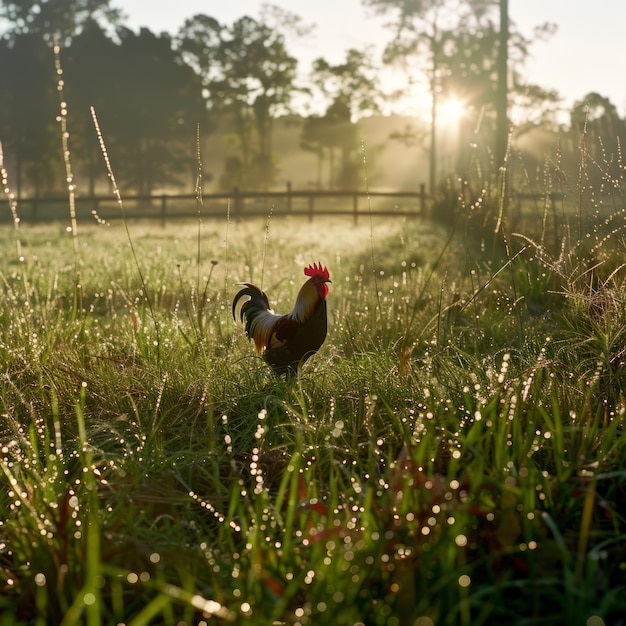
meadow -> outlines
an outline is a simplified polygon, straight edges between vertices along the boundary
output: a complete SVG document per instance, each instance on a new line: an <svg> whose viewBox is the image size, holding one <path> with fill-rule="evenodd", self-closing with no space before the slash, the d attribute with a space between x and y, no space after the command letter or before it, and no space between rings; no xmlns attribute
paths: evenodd
<svg viewBox="0 0 626 626"><path fill-rule="evenodd" d="M626 292L623 263L623 201L614 195L620 210L608 218L590 205L572 216L531 214L517 233L491 215L488 201L465 205L452 222L393 218L352 225L348 218L231 220L191 220L162 227L139 221L106 225L80 218L71 232L64 223L1 228L0 377L0 625L315 624L402 626L527 624L618 625L626 613L626 443L625 424ZM276 311L288 312L304 279L302 267L317 260L330 267L329 338L294 381L276 378L232 319L231 304L238 280L262 285Z"/></svg>

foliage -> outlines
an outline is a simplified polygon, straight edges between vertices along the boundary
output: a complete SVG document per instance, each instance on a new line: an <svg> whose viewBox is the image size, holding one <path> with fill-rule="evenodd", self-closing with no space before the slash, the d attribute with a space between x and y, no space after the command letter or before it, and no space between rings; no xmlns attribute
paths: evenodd
<svg viewBox="0 0 626 626"><path fill-rule="evenodd" d="M300 144L303 149L314 152L317 156L318 162L318 186L322 188L322 165L326 156L329 165L328 176L328 187L354 189L359 187L355 174L358 169L358 125L351 121L349 108L346 103L339 99L330 105L323 116L309 116L304 123L301 136Z"/></svg>
<svg viewBox="0 0 626 626"><path fill-rule="evenodd" d="M87 21L83 29L60 54L64 75L64 93L68 96L70 144L85 167L83 172L89 181L89 191L94 192L98 175L102 172L101 160L90 114L91 105L102 113L103 126L120 166L120 180L140 193L149 194L157 187L179 182L177 176L184 172L191 176L196 166L193 146L196 124L200 123L208 132L207 114L199 80L192 70L179 62L167 35L157 36L145 29L136 34L128 30L119 31L120 41L116 44L95 21ZM0 40L0 55L7 70L1 74L0 130L7 156L16 174L16 190L20 195L28 177L36 196L50 192L60 161L61 147L55 122L59 108L58 81L61 77L55 77L53 52L37 34L18 35L13 41Z"/></svg>
<svg viewBox="0 0 626 626"><path fill-rule="evenodd" d="M615 106L610 100L593 91L574 104L571 114L571 130L577 145L581 145L584 153L583 169L581 176L585 184L592 187L602 189L614 189L624 174L622 148L626 141L626 122L620 118Z"/></svg>
<svg viewBox="0 0 626 626"><path fill-rule="evenodd" d="M137 34L129 30L120 30L120 44L114 44L105 35L98 25L92 22L73 42L67 51L66 78L72 113L70 123L76 122L76 137L91 138L82 147L90 168L92 187L95 171L103 171L96 152L99 148L92 127L90 107L102 112L103 129L110 141L114 158L120 165L120 180L140 193L148 195L158 188L175 182L182 171L190 176L194 169L193 137L197 123L205 124L207 118L200 82L191 69L179 62L167 34L155 35L145 28ZM93 73L100 63L102 74Z"/></svg>
<svg viewBox="0 0 626 626"><path fill-rule="evenodd" d="M480 20L474 17L466 20L462 27L454 30L444 30L440 36L440 72L441 103L450 98L460 99L464 106L464 116L461 143L469 145L478 136L479 141L493 136L495 123L495 108L497 85L497 57L500 35L498 25L483 16ZM516 111L516 123L512 131L516 137L552 118L555 103L558 99L556 93L542 88L520 77L520 70L529 54L533 41L526 38L514 28L509 37L509 54L512 66L508 96L511 110ZM550 25L543 25L544 31L551 32ZM486 119L480 120L486 114Z"/></svg>
<svg viewBox="0 0 626 626"><path fill-rule="evenodd" d="M386 48L385 57L388 62L418 69L411 72L408 83L426 79L432 100L431 112L430 165L430 191L434 193L440 177L437 151L440 140L437 120L442 104L451 99L461 102L465 113L459 132L461 145L481 146L480 152L473 150L473 160L480 156L482 170L497 173L492 157L496 140L496 88L498 81L498 51L501 45L500 39L498 3L490 1L446 0L413 1L409 0L364 0L364 4L375 8L379 13L392 15L394 36ZM518 32L514 24L508 24L507 53L512 65L512 80L507 82L507 98L510 107L515 101L519 117L522 111L527 117L517 122L515 132L523 132L549 118L557 95L534 85L519 85L519 70L528 56L531 41ZM466 166L470 156L466 147L458 156L452 169L463 177L471 176ZM535 39L545 37L555 30L553 24L545 24L535 30ZM509 134L509 124L502 126ZM497 140L502 144L503 136Z"/></svg>
<svg viewBox="0 0 626 626"><path fill-rule="evenodd" d="M35 189L35 195L49 190L55 177L55 167L60 163L59 143L54 121L58 102L54 87L52 50L37 35L25 34L16 36L10 44L7 40L0 40L0 60L3 70L0 74L0 135L7 154L11 156L14 166L16 192L20 195L28 178Z"/></svg>
<svg viewBox="0 0 626 626"><path fill-rule="evenodd" d="M304 123L301 138L301 148L316 153L318 160L318 186L322 183L321 174L322 162L326 157L329 165L328 182L330 188L336 187L354 189L359 187L357 174L362 157L361 148L358 143L358 127L357 120L361 115L379 112L382 96L375 79L377 70L368 53L350 49L346 54L346 62L333 65L322 58L316 59L313 64L312 80L324 101L328 102L325 113L310 115Z"/></svg>
<svg viewBox="0 0 626 626"><path fill-rule="evenodd" d="M53 38L57 37L60 43L68 43L70 39L81 31L85 23L96 19L105 26L114 26L118 24L121 18L120 9L115 9L110 6L110 0L57 0L53 2L42 0L4 0L0 5L0 17L8 21L11 25L5 34L5 38L12 39L20 35L29 34L35 34L51 43Z"/></svg>
<svg viewBox="0 0 626 626"><path fill-rule="evenodd" d="M231 122L237 139L237 158L240 162L239 176L223 182L226 187L253 188L266 185L273 180L272 130L275 117L290 110L291 97L296 90L294 81L297 62L287 51L284 36L280 31L250 17L239 18L231 27L221 25L214 19L204 15L198 15L186 21L178 35L178 46L183 57L201 76L213 110L218 114L226 115Z"/></svg>
<svg viewBox="0 0 626 626"><path fill-rule="evenodd" d="M208 15L195 15L175 35L155 34L143 28L137 34L124 27L122 15L105 0L16 0L0 4L0 15L6 19L6 29L0 36L0 59L4 70L0 78L0 131L17 191L34 195L67 190L52 186L57 179L59 142L53 136L59 105L54 63L49 48L55 35L60 43L71 150L82 159L77 174L87 179L90 196L107 181L100 167L88 108L95 105L124 188L144 195L166 187L190 188L185 182L193 180L196 129L198 124L203 145L218 127L224 141L211 146L211 164L220 163L219 184L222 189L267 189L278 180L282 155L276 143L276 120L297 111L304 116L301 146L318 157L318 184L333 187L358 187L361 156L356 118L372 115L391 100L383 88L385 65L402 57L405 84L397 89L406 103L409 93L423 91L424 75L435 97L431 113L436 121L438 106L451 96L463 97L466 110L459 145L477 145L480 149L449 159L450 169L466 177L468 159L480 154L483 171L491 168L493 81L497 37L493 2L416 2L372 0L364 3L395 17L398 37L391 41L381 67L368 50L347 49L344 60L335 64L322 57L316 60L308 76L303 75L289 46L310 32L296 14L263 4L258 20L247 16L225 25ZM517 111L529 111L528 123L518 128L520 133L548 118L556 94L525 84L522 99L516 85L509 95ZM431 192L438 186L442 165L436 149L450 138L439 137L433 123L430 138ZM513 29L509 41L515 70L523 65L532 42ZM403 138L424 143L412 123L407 122ZM542 37L551 32L546 25ZM419 153L414 167L419 168Z"/></svg>

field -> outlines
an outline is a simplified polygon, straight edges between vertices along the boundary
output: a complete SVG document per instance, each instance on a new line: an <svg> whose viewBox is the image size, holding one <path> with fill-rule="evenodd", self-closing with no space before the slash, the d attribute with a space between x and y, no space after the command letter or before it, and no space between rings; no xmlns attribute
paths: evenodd
<svg viewBox="0 0 626 626"><path fill-rule="evenodd" d="M0 481L0 625L313 624L404 626L504 624L619 625L626 614L626 446L625 422L626 294L623 265L623 212L607 223L591 206L583 217L530 219L522 237L472 215L447 224L397 218L367 221L285 218L173 222L165 228L140 222L82 223L70 233L64 224L2 226L0 325ZM262 285L276 311L288 311L303 280L302 267L317 260L330 267L329 337L294 382L276 378L232 320L231 304L238 280Z"/></svg>

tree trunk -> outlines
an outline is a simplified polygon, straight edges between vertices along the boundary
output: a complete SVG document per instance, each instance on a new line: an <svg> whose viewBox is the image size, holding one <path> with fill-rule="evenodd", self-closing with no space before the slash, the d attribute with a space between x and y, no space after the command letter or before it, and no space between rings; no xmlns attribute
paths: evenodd
<svg viewBox="0 0 626 626"><path fill-rule="evenodd" d="M438 91L439 83L438 78L439 52L438 29L437 16L435 16L432 26L433 32L431 42L432 57L431 80L431 126L429 188L430 195L434 195L437 183L437 121Z"/></svg>
<svg viewBox="0 0 626 626"><path fill-rule="evenodd" d="M495 165L498 169L504 164L506 157L508 143L509 127L507 111L508 89L508 0L500 0L500 27L498 57L497 67L498 71L497 97L496 106L497 116L495 146Z"/></svg>
<svg viewBox="0 0 626 626"><path fill-rule="evenodd" d="M437 123L437 109L438 103L437 92L436 69L436 65L433 63L433 75L431 83L432 98L431 101L431 123L430 144L429 189L430 194L433 195L435 192L437 177L437 131L436 127Z"/></svg>

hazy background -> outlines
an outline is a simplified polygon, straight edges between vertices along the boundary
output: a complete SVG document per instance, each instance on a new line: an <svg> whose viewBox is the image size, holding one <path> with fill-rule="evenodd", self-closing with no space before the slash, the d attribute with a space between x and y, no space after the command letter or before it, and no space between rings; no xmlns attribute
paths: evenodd
<svg viewBox="0 0 626 626"><path fill-rule="evenodd" d="M445 193L452 181L471 180L478 186L498 174L498 98L499 2L473 0L445 0L418 15L409 13L400 30L400 9L416 6L402 0L357 0L261 3L248 0L229 2L186 0L165 4L139 0L67 0L57 3L28 0L0 1L0 136L8 180L18 196L47 196L65 191L66 177L58 120L67 123L74 178L80 194L108 193L109 185L89 108L95 107L119 182L127 193L192 192L197 177L200 146L204 192L279 189L360 189L415 190L425 184L431 194ZM576 178L582 138L596 164L593 176L607 180L622 172L621 146L626 138L624 115L626 103L621 32L626 21L626 3L605 1L592 8L581 0L510 0L509 5L508 69L509 169L517 186L539 192L546 180ZM60 45L55 58L51 47L55 35Z"/></svg>
<svg viewBox="0 0 626 626"><path fill-rule="evenodd" d="M553 22L559 27L549 41L535 43L526 65L527 80L558 91L566 108L589 92L598 92L610 97L622 115L626 114L626 84L619 75L626 69L623 46L623 29L626 22L626 3L616 0L600 0L593 5L584 0L509 0L509 15L523 33L530 34L540 22ZM315 31L306 39L292 42L293 52L306 63L321 55L338 62L347 48L372 45L382 49L393 32L384 26L390 19L377 15L371 7L364 7L361 0L320 0L313 2L302 0L283 0L272 2L302 16L305 21L315 24ZM125 0L112 3L121 8L128 17L127 23L134 28L146 26L156 31L175 32L187 18L199 13L207 13L222 21L231 22L244 15L258 15L262 2L255 0L235 0L231 2L220 2L216 0L180 0L174 3L154 3L149 0Z"/></svg>

